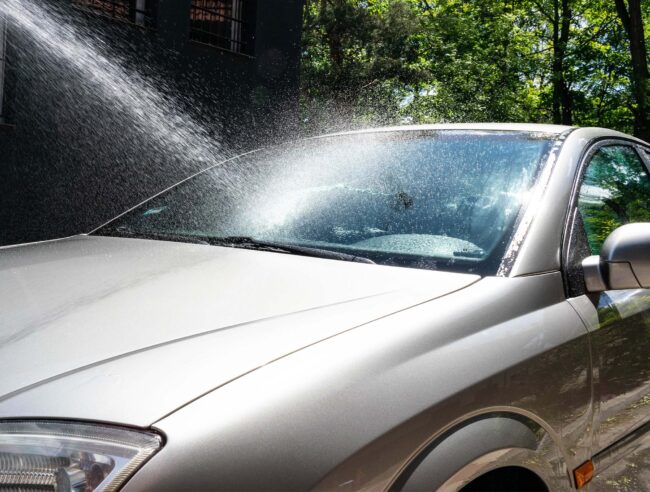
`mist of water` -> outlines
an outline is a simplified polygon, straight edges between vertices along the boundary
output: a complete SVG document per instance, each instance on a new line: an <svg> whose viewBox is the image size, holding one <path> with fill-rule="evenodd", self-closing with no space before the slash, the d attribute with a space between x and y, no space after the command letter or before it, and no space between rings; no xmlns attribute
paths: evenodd
<svg viewBox="0 0 650 492"><path fill-rule="evenodd" d="M89 22L82 13L63 4L38 0L0 0L0 14L8 19L12 30L21 34L16 66L28 87L24 89L22 113L30 112L30 117L18 130L24 133L21 150L35 169L22 182L37 182L37 211L22 212L23 219L32 221L37 229L36 239L43 237L42 226L53 222L51 236L88 231L182 178L223 161L232 155L232 147L226 148L220 137L218 123L195 117L202 112L196 107L208 99L202 94L194 100L177 92L173 81L169 82L159 63L139 58L135 69L132 59L121 54L120 49L142 54L148 50L131 49L127 38L147 39L131 26L125 29L127 39L113 39L113 35L120 36L120 30L109 22L103 25L93 16ZM294 205L287 192L308 178L298 173L288 173L269 167L277 176L267 174L261 186L270 193L261 193L259 209L272 209L273 215L284 214ZM227 171L214 176L220 188L250 200L256 186L241 166L226 166ZM77 210L71 214L68 196L73 196ZM219 98L212 98L209 105L219 107ZM34 100L41 97L48 99L43 105ZM31 145L30 139L41 139L37 145Z"/></svg>
<svg viewBox="0 0 650 492"><path fill-rule="evenodd" d="M94 96L103 98L110 109L127 115L132 129L136 129L156 146L168 153L179 155L184 160L201 163L202 167L222 160L223 154L222 147L211 132L182 110L168 94L163 95L157 86L138 73L128 69L119 59L107 54L109 50L105 41L74 24L51 8L37 0L1 0L0 12L16 27L27 33L47 56L56 60L82 77Z"/></svg>

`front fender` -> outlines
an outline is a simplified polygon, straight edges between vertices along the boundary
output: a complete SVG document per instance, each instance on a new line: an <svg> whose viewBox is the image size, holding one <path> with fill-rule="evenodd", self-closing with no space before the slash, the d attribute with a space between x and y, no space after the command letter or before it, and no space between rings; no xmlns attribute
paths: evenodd
<svg viewBox="0 0 650 492"><path fill-rule="evenodd" d="M407 492L427 490L458 490L476 478L493 469L508 466L516 466L526 468L538 475L551 490L569 490L572 486L562 451L555 441L543 427L532 419L520 414L501 412L496 412L474 417L454 427L436 439L411 462L391 489Z"/></svg>

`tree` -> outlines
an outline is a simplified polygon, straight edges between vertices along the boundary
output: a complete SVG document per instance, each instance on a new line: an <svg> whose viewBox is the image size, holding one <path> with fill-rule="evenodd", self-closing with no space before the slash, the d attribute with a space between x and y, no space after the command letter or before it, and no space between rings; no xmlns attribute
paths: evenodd
<svg viewBox="0 0 650 492"><path fill-rule="evenodd" d="M575 54L570 60L570 76L572 80L573 114L575 122L584 126L597 126L615 128L628 133L633 132L632 95L629 89L629 56L625 42L626 35L621 25L612 0L590 0L580 8L579 17L576 22L582 24L584 28L577 30L573 37L573 46L572 50Z"/></svg>
<svg viewBox="0 0 650 492"><path fill-rule="evenodd" d="M329 130L348 126L352 123L386 124L398 121L401 101L405 95L405 87L430 78L420 57L420 35L422 31L422 19L415 14L415 3L411 0L371 0L362 2L353 0L307 0L304 12L303 59L302 68L302 104L309 132L312 128Z"/></svg>
<svg viewBox="0 0 650 492"><path fill-rule="evenodd" d="M648 67L648 62L643 20L641 6L641 0L615 0L616 8L622 24L628 37L632 71L631 75L632 87L636 105L634 109L635 120L634 125L635 135L650 142L650 73Z"/></svg>
<svg viewBox="0 0 650 492"><path fill-rule="evenodd" d="M573 99L566 76L567 62L573 17L572 4L571 0L552 0L544 2L543 0L532 0L533 5L538 9L543 18L550 26L551 40L550 48L552 52L551 74L552 88L552 114L553 124L573 125Z"/></svg>
<svg viewBox="0 0 650 492"><path fill-rule="evenodd" d="M304 42L302 72L302 103L306 131L312 132L363 125L430 122L509 121L570 124L610 127L648 139L648 106L650 102L647 57L645 50L643 15L650 19L650 2L637 0L307 0L304 19Z"/></svg>
<svg viewBox="0 0 650 492"><path fill-rule="evenodd" d="M517 2L442 0L423 2L423 12L426 16L425 30L423 34L422 55L428 64L428 70L433 76L421 86L413 88L413 101L407 108L410 117L418 121L493 121L526 120L538 105L535 101L537 88L528 75L535 71L536 60L534 40L538 34L532 32L527 10Z"/></svg>
<svg viewBox="0 0 650 492"><path fill-rule="evenodd" d="M572 101L571 94L565 76L565 64L572 20L572 14L569 0L553 0L553 66L553 119L554 123L569 125L573 125L572 108Z"/></svg>

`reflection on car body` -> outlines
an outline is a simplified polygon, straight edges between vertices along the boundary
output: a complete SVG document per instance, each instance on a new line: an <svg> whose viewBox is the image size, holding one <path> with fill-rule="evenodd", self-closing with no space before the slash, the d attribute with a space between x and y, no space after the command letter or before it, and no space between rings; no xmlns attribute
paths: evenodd
<svg viewBox="0 0 650 492"><path fill-rule="evenodd" d="M610 130L533 125L486 124L387 128L320 137L246 154L194 175L87 235L0 249L0 489L45 486L52 490L569 490L584 486L603 491L613 482L645 487L650 457L650 253L650 181L646 143Z"/></svg>

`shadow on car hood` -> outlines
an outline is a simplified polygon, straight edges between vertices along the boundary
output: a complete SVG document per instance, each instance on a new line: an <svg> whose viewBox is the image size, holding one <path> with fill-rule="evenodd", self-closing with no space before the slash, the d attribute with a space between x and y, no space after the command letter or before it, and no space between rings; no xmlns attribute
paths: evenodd
<svg viewBox="0 0 650 492"><path fill-rule="evenodd" d="M38 417L88 419L147 426L188 402L244 374L301 348L378 318L466 287L478 280L478 276L371 265L266 252L147 240L81 236L64 240L0 249L0 417Z"/></svg>

